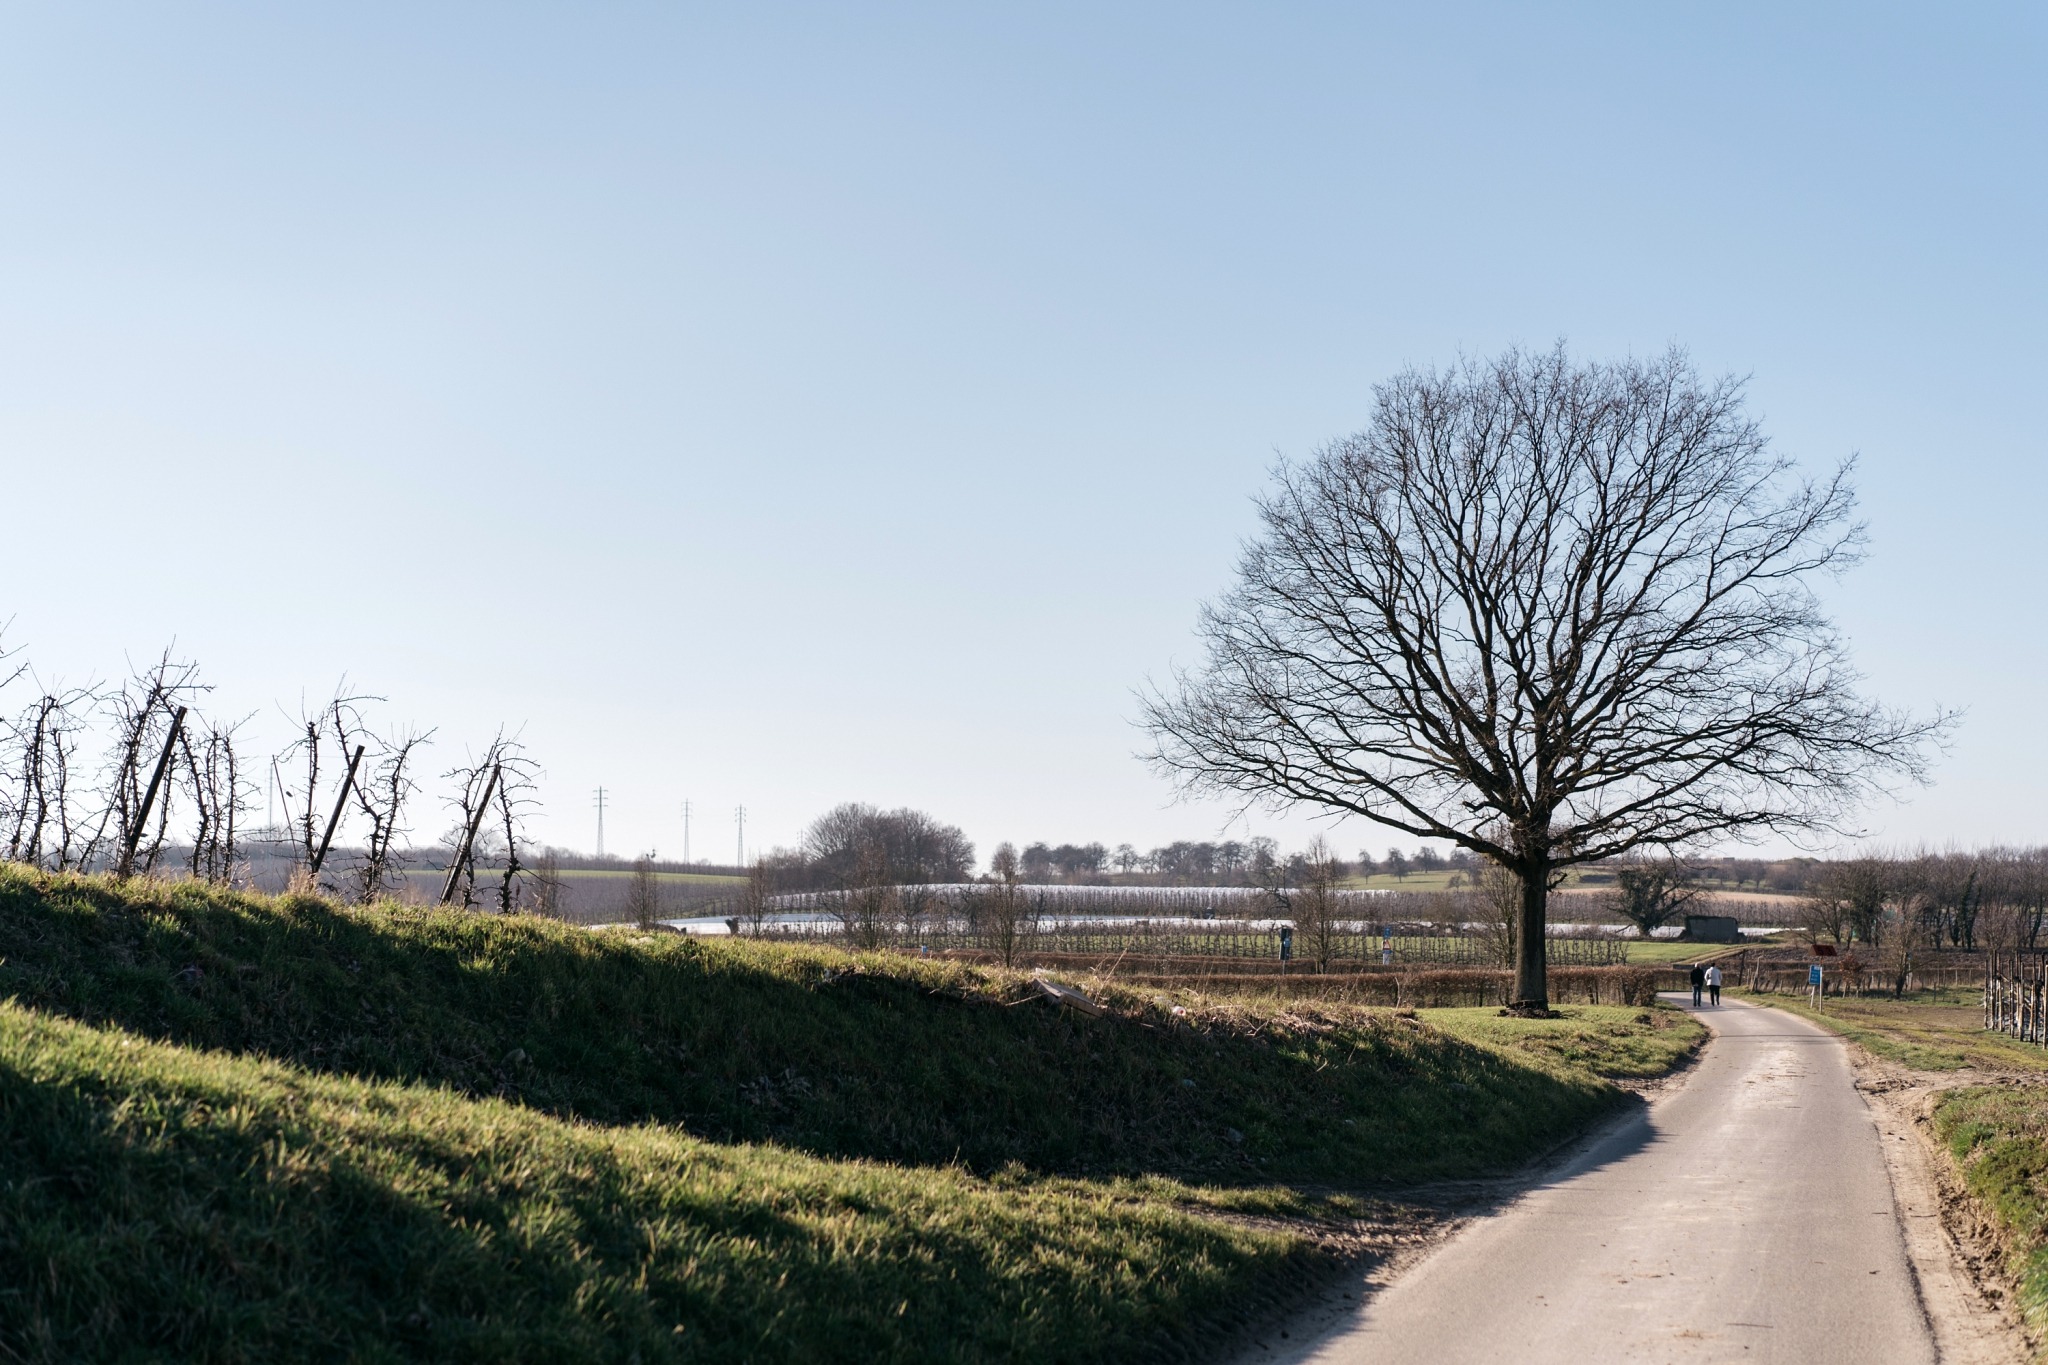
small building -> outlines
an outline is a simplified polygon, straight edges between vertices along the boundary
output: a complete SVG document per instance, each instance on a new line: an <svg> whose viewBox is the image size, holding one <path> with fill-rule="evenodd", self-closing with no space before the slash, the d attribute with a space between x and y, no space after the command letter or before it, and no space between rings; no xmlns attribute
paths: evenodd
<svg viewBox="0 0 2048 1365"><path fill-rule="evenodd" d="M1687 915L1681 938L1687 941L1714 943L1740 943L1742 939L1738 919L1731 916L1697 915Z"/></svg>

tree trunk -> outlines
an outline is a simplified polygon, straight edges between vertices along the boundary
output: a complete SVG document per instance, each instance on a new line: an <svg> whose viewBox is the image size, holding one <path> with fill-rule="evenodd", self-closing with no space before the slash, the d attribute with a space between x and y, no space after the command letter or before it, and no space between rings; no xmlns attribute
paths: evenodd
<svg viewBox="0 0 2048 1365"><path fill-rule="evenodd" d="M1548 1016L1546 939L1545 935L1549 881L1549 865L1532 861L1524 863L1518 870L1522 883L1521 909L1518 928L1515 990L1509 1009L1513 1014L1540 1017Z"/></svg>

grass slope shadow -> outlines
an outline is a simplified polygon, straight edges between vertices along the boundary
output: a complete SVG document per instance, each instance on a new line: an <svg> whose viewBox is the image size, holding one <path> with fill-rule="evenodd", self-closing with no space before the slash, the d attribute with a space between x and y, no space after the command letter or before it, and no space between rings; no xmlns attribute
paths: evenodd
<svg viewBox="0 0 2048 1365"><path fill-rule="evenodd" d="M395 907L344 909L316 899L251 897L184 884L127 886L0 868L0 998L187 1046L253 1054L347 1077L441 1084L465 1095L503 1097L554 1115L607 1124L659 1121L715 1141L770 1141L819 1155L1068 1175L1166 1174L1217 1183L1289 1182L1344 1186L1463 1177L1507 1168L1569 1135L1618 1101L1617 1091L1583 1068L1551 1064L1538 1046L1486 1047L1386 1011L1198 1004L1178 1014L1160 992L1106 991L1112 1013L1097 1019L1030 1002L1029 982L1009 972L888 955L850 956L835 950L576 930L543 921Z"/></svg>

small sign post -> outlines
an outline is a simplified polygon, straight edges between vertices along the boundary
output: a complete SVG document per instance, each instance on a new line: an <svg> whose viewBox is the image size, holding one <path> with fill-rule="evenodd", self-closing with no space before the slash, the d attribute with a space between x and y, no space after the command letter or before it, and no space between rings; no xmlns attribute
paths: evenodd
<svg viewBox="0 0 2048 1365"><path fill-rule="evenodd" d="M1818 1009L1823 989L1823 968L1819 963L1810 964L1808 980L1810 998Z"/></svg>

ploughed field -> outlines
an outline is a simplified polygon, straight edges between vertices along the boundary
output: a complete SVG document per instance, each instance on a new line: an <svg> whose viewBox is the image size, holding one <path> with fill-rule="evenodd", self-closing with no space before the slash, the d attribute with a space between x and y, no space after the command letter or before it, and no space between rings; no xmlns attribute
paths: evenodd
<svg viewBox="0 0 2048 1365"><path fill-rule="evenodd" d="M1314 1227L1399 1184L1503 1171L1554 1145L1621 1101L1611 1078L1657 1075L1697 1044L1697 1026L1662 1008L1580 1006L1549 1022L1498 1019L1491 1010L1390 1010L1335 1002L1246 1000L1064 977L1104 1005L1101 1016L1054 1007L1024 972L892 953L572 928L548 921L56 876L0 866L0 1354L30 1360L362 1357L398 1360L1141 1360L1181 1356L1332 1259Z"/></svg>

